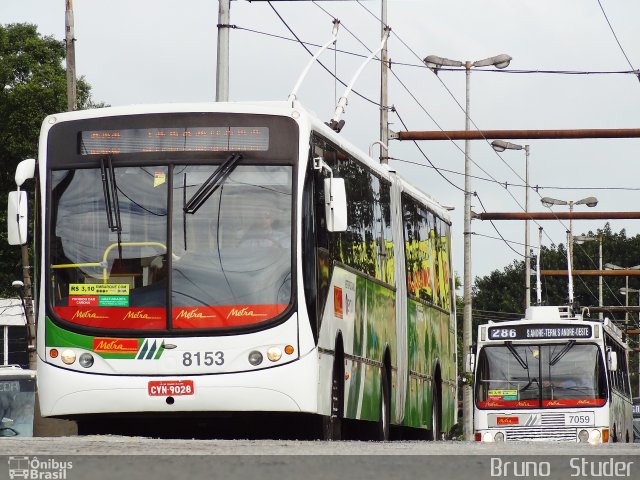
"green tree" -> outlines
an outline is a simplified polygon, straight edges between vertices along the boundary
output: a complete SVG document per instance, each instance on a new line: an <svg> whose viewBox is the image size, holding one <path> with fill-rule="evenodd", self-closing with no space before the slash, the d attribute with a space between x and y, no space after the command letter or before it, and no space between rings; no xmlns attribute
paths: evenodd
<svg viewBox="0 0 640 480"><path fill-rule="evenodd" d="M477 278L473 289L473 299L474 319L479 323L484 323L490 319L518 318L524 315L524 261L516 261L501 270L495 270L486 276ZM628 238L624 229L617 233L612 232L608 222L604 228L595 232L585 232L585 236L597 238L602 235L603 255L603 263L612 263L622 267L630 267L640 264L640 235ZM541 278L542 288L542 304L547 305L566 305L568 301L568 281L566 277L546 276ZM574 304L581 307L598 306L598 276L574 276ZM574 270L597 270L599 266L599 241L574 243ZM542 248L541 259L541 270L567 270L567 246L562 244ZM603 279L603 305L608 306L620 306L625 304L625 298L620 293L620 289L625 287L625 277L605 277ZM629 276L629 288L640 288L640 277ZM532 278L532 304L535 304L535 278ZM637 299L632 294L630 304L637 304ZM624 314L618 314L612 318L624 318Z"/></svg>
<svg viewBox="0 0 640 480"><path fill-rule="evenodd" d="M7 192L16 188L13 178L17 163L26 158L37 158L38 139L42 121L47 115L66 110L67 102L66 94L65 49L64 42L48 36L44 37L39 34L35 25L27 24L0 25L0 163L3 167L0 171L0 206L2 225L6 225ZM7 245L5 228L0 233L0 294L13 294L9 288L12 280L21 278L20 253L19 248ZM80 109L98 106L92 102L90 85L81 77L77 83L77 100ZM33 182L28 182L23 186L29 193L33 210Z"/></svg>

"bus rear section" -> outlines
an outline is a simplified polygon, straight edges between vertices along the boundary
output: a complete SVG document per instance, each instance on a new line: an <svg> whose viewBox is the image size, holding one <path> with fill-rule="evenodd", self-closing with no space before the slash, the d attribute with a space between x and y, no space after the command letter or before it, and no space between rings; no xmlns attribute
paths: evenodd
<svg viewBox="0 0 640 480"><path fill-rule="evenodd" d="M620 391L613 387L611 379L618 372L626 372L622 365L626 361L623 353L616 362L612 362L605 338L610 336L611 325L585 321L579 316L561 318L558 307L531 307L522 321L492 323L479 327L475 385L475 411L474 420L475 440L487 442L506 441L562 441L598 444L616 440L625 441L625 434L628 429L625 412L628 405Z"/></svg>
<svg viewBox="0 0 640 480"><path fill-rule="evenodd" d="M82 112L50 118L45 123L40 161L43 255L39 314L38 363L39 392L42 415L74 418L115 413L245 411L313 412L316 407L317 361L308 345L302 352L295 296L295 196L299 135L295 120L277 115L217 112L138 113L123 108L96 113Z"/></svg>

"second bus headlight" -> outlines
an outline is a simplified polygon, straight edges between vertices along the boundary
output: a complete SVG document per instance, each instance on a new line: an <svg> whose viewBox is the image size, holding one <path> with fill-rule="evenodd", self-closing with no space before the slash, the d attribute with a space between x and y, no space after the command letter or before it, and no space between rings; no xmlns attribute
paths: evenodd
<svg viewBox="0 0 640 480"><path fill-rule="evenodd" d="M74 363L76 359L76 355L74 351L69 349L66 349L61 353L60 357L63 363L70 365Z"/></svg>
<svg viewBox="0 0 640 480"><path fill-rule="evenodd" d="M256 366L262 363L263 359L262 355L259 351L255 350L249 353L248 360L251 365Z"/></svg>
<svg viewBox="0 0 640 480"><path fill-rule="evenodd" d="M90 368L94 363L94 359L92 355L88 353L85 353L81 354L78 360L80 365L85 368Z"/></svg>
<svg viewBox="0 0 640 480"><path fill-rule="evenodd" d="M279 360L281 358L282 354L282 350L278 347L270 347L267 352L267 357L270 361L275 362Z"/></svg>

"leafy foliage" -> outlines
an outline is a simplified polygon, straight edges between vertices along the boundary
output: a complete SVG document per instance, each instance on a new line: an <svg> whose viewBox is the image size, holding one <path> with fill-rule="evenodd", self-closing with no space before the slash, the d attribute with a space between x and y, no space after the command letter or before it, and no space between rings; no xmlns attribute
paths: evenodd
<svg viewBox="0 0 640 480"><path fill-rule="evenodd" d="M508 314L514 318L521 317L524 312L525 287L524 282L524 261L515 261L501 271L495 270L487 276L477 278L473 290L474 322L483 323L491 317L491 312L499 312L495 318L504 318ZM602 237L603 264L610 263L625 268L633 267L640 264L640 235L628 238L624 229L617 233L612 232L608 222L603 229L595 232L589 231L584 236L595 238ZM599 301L599 276L574 276L574 294L575 304L581 307L597 306ZM544 276L542 280L542 302L546 305L564 305L568 303L568 277ZM599 241L589 241L580 244L574 242L574 270L599 270ZM619 290L626 288L626 276L603 276L603 306L625 306L626 298ZM560 244L542 248L541 261L541 270L567 270L567 245ZM638 289L640 285L640 277L628 276L628 285L629 289ZM629 299L630 305L638 305L637 293L631 292ZM535 305L535 277L532 278L531 303ZM535 271L535 263L531 271Z"/></svg>
<svg viewBox="0 0 640 480"><path fill-rule="evenodd" d="M43 120L47 115L66 110L67 106L65 59L65 43L48 36L44 37L39 34L35 25L27 24L0 25L0 163L3 167L0 171L0 219L6 226L7 193L15 188L13 177L17 163L26 158L36 158L40 128ZM5 293L13 280L21 278L20 248L7 245L5 228L0 233L0 293ZM77 99L79 108L102 106L92 103L90 92L91 86L81 77L77 83ZM22 187L28 191L32 210L34 182L28 182Z"/></svg>

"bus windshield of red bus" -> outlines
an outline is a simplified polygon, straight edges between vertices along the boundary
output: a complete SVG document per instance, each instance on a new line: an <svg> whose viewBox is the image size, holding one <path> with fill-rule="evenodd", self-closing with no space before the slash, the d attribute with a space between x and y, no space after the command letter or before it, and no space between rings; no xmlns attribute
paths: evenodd
<svg viewBox="0 0 640 480"><path fill-rule="evenodd" d="M227 168L221 176L220 167L226 162L194 165L181 164L137 166L122 166L109 158L96 168L51 171L51 205L49 216L48 260L52 281L49 296L57 318L86 327L123 330L130 329L170 330L185 329L226 329L251 326L278 318L291 302L293 166L245 164L239 156L227 158Z"/></svg>
<svg viewBox="0 0 640 480"><path fill-rule="evenodd" d="M476 402L479 408L543 408L566 407L595 407L604 405L607 398L606 372L600 351L595 344L576 344L574 340L563 343L540 345L514 345L510 343L498 346L484 347L479 354L476 381Z"/></svg>

